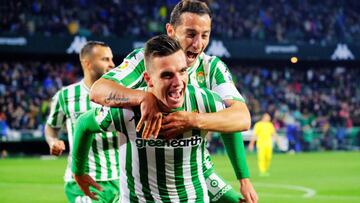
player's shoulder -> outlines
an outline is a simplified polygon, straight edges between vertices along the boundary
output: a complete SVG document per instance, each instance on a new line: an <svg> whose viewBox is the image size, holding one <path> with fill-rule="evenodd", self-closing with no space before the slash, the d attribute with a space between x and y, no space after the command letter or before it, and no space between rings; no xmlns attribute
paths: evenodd
<svg viewBox="0 0 360 203"><path fill-rule="evenodd" d="M81 87L81 81L79 82L73 83L69 85L63 87L58 91L61 92L68 91L76 88Z"/></svg>
<svg viewBox="0 0 360 203"><path fill-rule="evenodd" d="M79 82L78 82L65 86L64 86L60 89L59 89L55 95L63 95L61 96L69 95L69 92L74 92L74 94L77 89L81 89L83 88L82 81Z"/></svg>
<svg viewBox="0 0 360 203"><path fill-rule="evenodd" d="M222 70L227 68L226 64L219 58L220 57L208 55L204 53L201 55L202 63L202 64L205 70L207 70L211 73L215 73L216 71L214 70L218 69Z"/></svg>
<svg viewBox="0 0 360 203"><path fill-rule="evenodd" d="M144 48L139 48L135 49L125 57L125 60L129 60L140 61L144 59Z"/></svg>
<svg viewBox="0 0 360 203"><path fill-rule="evenodd" d="M212 55L208 55L205 53L204 53L199 57L201 57L204 64L215 65L219 63L225 64L224 63L219 57Z"/></svg>

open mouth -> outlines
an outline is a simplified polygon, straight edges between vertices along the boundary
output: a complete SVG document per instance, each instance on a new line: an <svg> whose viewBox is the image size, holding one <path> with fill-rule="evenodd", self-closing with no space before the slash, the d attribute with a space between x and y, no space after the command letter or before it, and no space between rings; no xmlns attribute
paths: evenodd
<svg viewBox="0 0 360 203"><path fill-rule="evenodd" d="M181 106L182 105L183 97L183 90L181 89L173 89L175 90L170 90L167 95L167 102L170 108L177 108Z"/></svg>
<svg viewBox="0 0 360 203"><path fill-rule="evenodd" d="M187 58L192 61L194 61L197 57L198 55L199 54L194 52L188 51L186 53Z"/></svg>
<svg viewBox="0 0 360 203"><path fill-rule="evenodd" d="M170 91L168 93L168 97L172 99L173 100L179 100L183 95L182 89L178 90L176 90Z"/></svg>

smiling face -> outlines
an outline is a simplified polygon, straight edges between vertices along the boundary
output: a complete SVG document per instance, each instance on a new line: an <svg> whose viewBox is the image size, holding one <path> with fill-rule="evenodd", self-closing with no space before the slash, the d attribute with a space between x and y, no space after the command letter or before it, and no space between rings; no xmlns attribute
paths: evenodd
<svg viewBox="0 0 360 203"><path fill-rule="evenodd" d="M196 61L197 57L204 51L208 44L211 30L211 17L207 14L203 14L201 15L189 12L181 13L180 19L180 23L174 27L173 25L169 24L166 25L167 33L169 36L178 40L180 44L186 55L186 62L189 67L193 65Z"/></svg>
<svg viewBox="0 0 360 203"><path fill-rule="evenodd" d="M144 78L149 86L149 91L153 93L162 104L162 110L168 112L174 109L178 108L182 106L184 102L184 95L186 87L188 81L187 66L184 52L181 50L179 50L174 53L170 55L166 56L153 56L146 65L147 67L147 72L144 73Z"/></svg>

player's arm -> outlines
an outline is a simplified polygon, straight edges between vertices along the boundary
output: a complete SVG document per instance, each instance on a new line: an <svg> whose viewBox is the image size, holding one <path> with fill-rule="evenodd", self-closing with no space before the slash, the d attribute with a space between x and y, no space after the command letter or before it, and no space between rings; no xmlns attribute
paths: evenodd
<svg viewBox="0 0 360 203"><path fill-rule="evenodd" d="M59 91L53 96L50 108L50 113L47 120L45 127L44 133L45 135L45 139L49 146L50 152L51 155L60 156L65 149L65 145L63 141L59 139L59 130L64 123L65 121L65 115L63 111L62 110L60 103L60 99L61 91Z"/></svg>
<svg viewBox="0 0 360 203"><path fill-rule="evenodd" d="M90 99L95 102L105 106L116 107L125 107L140 106L141 112L141 118L136 130L140 132L141 126L145 125L143 132L143 138L149 138L153 134L156 138L157 132L161 129L155 125L162 121L160 110L159 110L156 97L151 93L133 89L140 87L144 81L142 80L145 69L143 62L138 62L139 60L134 59L138 52L136 50L126 58L121 65L110 71L97 81L93 85L90 92ZM141 55L136 57L143 56Z"/></svg>
<svg viewBox="0 0 360 203"><path fill-rule="evenodd" d="M77 119L75 127L74 136L73 148L72 155L72 170L74 178L77 183L83 192L92 199L97 200L96 193L94 192L90 192L90 185L101 191L101 187L87 174L85 172L86 164L92 143L95 138L95 133L102 132L100 127L95 118L96 109L93 109L83 114Z"/></svg>

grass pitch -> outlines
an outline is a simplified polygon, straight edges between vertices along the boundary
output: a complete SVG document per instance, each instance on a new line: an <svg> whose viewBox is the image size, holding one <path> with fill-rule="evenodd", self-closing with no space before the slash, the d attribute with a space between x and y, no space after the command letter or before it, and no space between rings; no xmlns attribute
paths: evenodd
<svg viewBox="0 0 360 203"><path fill-rule="evenodd" d="M269 203L347 203L360 202L360 152L323 152L319 153L307 153L291 155L289 154L274 154L269 177L258 177L256 158L255 154L248 154L248 163L252 176L251 180L258 193L260 202ZM66 162L65 156L54 160L45 160L38 158L12 158L0 160L0 202L4 203L17 202L17 203L42 202L46 203L67 202L63 190L63 178ZM213 156L213 160L215 164L216 171L228 181L237 191L239 187L228 159L221 155Z"/></svg>

